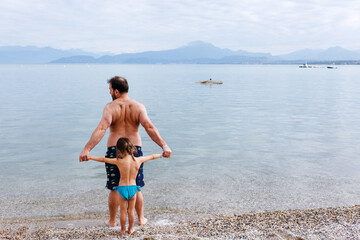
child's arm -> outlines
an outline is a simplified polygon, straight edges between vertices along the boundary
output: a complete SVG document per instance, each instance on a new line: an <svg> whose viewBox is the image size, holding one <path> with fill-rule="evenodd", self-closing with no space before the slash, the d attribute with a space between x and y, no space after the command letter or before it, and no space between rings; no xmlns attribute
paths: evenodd
<svg viewBox="0 0 360 240"><path fill-rule="evenodd" d="M99 161L97 162L103 162L111 164L116 165L116 158L111 158L99 157L91 156L90 155L89 160Z"/></svg>
<svg viewBox="0 0 360 240"><path fill-rule="evenodd" d="M154 154L147 156L137 157L137 158L141 163L149 161L154 159L161 158L162 158L162 154Z"/></svg>

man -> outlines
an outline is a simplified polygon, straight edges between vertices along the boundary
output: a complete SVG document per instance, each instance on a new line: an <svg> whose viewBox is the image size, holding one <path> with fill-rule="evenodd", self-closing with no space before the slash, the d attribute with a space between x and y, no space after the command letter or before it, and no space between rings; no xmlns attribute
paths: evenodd
<svg viewBox="0 0 360 240"><path fill-rule="evenodd" d="M116 152L115 148L117 140L121 137L126 137L137 147L137 156L142 156L141 148L142 144L139 132L139 125L142 125L152 140L163 149L163 157L170 158L172 152L160 135L157 129L152 123L148 117L146 109L144 105L128 97L128 83L126 79L122 77L116 76L108 80L110 93L112 97L113 101L107 104L104 109L102 118L99 124L92 134L91 138L85 146L79 157L80 162L89 160L89 153L100 141L103 137L108 127L110 127L110 132L107 143L108 149L106 156L110 158L116 157ZM119 184L120 174L116 165L106 164L107 177L108 177L106 186L110 191L108 204L109 206L110 217L106 224L110 227L116 226L116 216L120 202L119 195L112 189ZM135 207L138 217L138 225L144 225L148 220L144 217L143 210L143 196L141 190L136 194L136 203ZM144 187L143 174L143 165L141 165L136 181L138 186Z"/></svg>

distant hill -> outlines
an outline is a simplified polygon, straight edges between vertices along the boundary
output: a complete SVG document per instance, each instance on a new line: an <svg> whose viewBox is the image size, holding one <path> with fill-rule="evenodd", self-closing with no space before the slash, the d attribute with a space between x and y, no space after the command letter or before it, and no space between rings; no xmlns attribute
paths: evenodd
<svg viewBox="0 0 360 240"><path fill-rule="evenodd" d="M298 51L293 52L288 54L277 56L280 58L284 60L295 60L316 61L335 61L356 60L360 60L360 52L347 50L338 46L336 47L329 48L325 50L317 49L306 49Z"/></svg>
<svg viewBox="0 0 360 240"><path fill-rule="evenodd" d="M302 63L306 61L322 63L327 63L337 61L348 61L354 64L354 61L360 60L360 52L347 50L340 47L333 47L326 50L316 49L315 50L307 49L302 50L283 55L273 56L269 53L253 53L241 50L235 51L228 49L221 49L209 43L198 41L196 41L175 49L159 51L152 51L137 53L130 53L111 56L104 56L97 58L92 58L81 56L65 57L52 62L53 63L139 63L201 63L206 64L210 63L227 64L269 64L273 63L278 64L287 64Z"/></svg>
<svg viewBox="0 0 360 240"><path fill-rule="evenodd" d="M10 46L6 47L0 47L0 63L59 63L63 64L80 63L100 64L115 63L130 64L134 63L149 64L154 64L159 63L164 64L168 63L213 64L297 64L306 62L311 63L330 63L335 62L338 64L359 64L360 60L360 51L352 51L339 47L333 47L325 50L317 49L305 49L282 55L274 56L269 53L255 53L242 50L235 51L228 49L219 48L211 44L200 41L195 41L181 47L169 50L155 51L149 51L137 53L127 53L115 55L107 54L97 54L83 51L78 49L64 50L60 50L47 47L46 48Z"/></svg>
<svg viewBox="0 0 360 240"><path fill-rule="evenodd" d="M74 63L76 58L79 62L98 63L215 63L219 62L226 63L228 57L240 56L248 61L252 62L256 59L261 58L272 58L271 54L267 53L252 53L244 51L234 51L227 49L221 49L209 43L199 41L195 41L181 47L174 49L158 51L150 51L138 53L129 53L110 56L105 56L94 59L90 59L83 56L77 56L61 58L51 63Z"/></svg>
<svg viewBox="0 0 360 240"><path fill-rule="evenodd" d="M99 56L99 54L87 52L77 49L65 50L61 50L48 47L41 48L32 46L4 46L0 48L0 63L48 63L57 59L65 57L70 57L76 55Z"/></svg>

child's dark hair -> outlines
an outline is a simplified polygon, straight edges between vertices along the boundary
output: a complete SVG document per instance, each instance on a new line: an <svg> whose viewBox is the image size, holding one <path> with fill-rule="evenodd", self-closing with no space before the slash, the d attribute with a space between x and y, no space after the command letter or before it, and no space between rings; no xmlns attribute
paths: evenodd
<svg viewBox="0 0 360 240"><path fill-rule="evenodd" d="M119 158L118 153L121 153L121 155L127 154L131 155L134 161L135 161L135 159L132 154L136 152L136 148L134 146L130 141L128 138L119 138L116 145L117 153L117 158Z"/></svg>

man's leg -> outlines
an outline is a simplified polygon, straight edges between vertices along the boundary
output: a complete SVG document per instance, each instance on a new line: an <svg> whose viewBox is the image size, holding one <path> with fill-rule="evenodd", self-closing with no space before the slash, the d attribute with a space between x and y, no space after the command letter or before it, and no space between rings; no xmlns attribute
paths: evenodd
<svg viewBox="0 0 360 240"><path fill-rule="evenodd" d="M136 194L136 198L135 209L137 213L138 217L138 225L143 225L147 223L147 219L144 217L143 206L143 196L141 191L138 191Z"/></svg>
<svg viewBox="0 0 360 240"><path fill-rule="evenodd" d="M144 216L143 207L144 209L143 197L142 192L139 190L136 194L136 196L135 209L138 216L138 225L142 225L146 224L147 220ZM139 169L138 174L136 180L136 185L140 187L142 187L146 184L144 182L143 167L144 163L142 163ZM134 155L135 157L139 157L143 156L143 154L141 148L142 147L136 146L136 152Z"/></svg>
<svg viewBox="0 0 360 240"><path fill-rule="evenodd" d="M115 227L116 225L116 217L117 211L119 207L120 203L120 194L115 191L110 191L109 196L108 202L109 208L110 217L108 221L105 223L110 227Z"/></svg>
<svg viewBox="0 0 360 240"><path fill-rule="evenodd" d="M116 215L119 207L120 201L120 194L111 189L113 189L118 185L120 178L120 173L116 165L112 165L107 163L105 163L105 167L107 175L107 179L106 188L110 190L108 201L109 212L110 216L109 215L109 220L105 221L106 225L110 227L115 227L116 225ZM115 158L116 156L116 148L117 147L113 146L112 147L108 147L105 157L108 158Z"/></svg>

